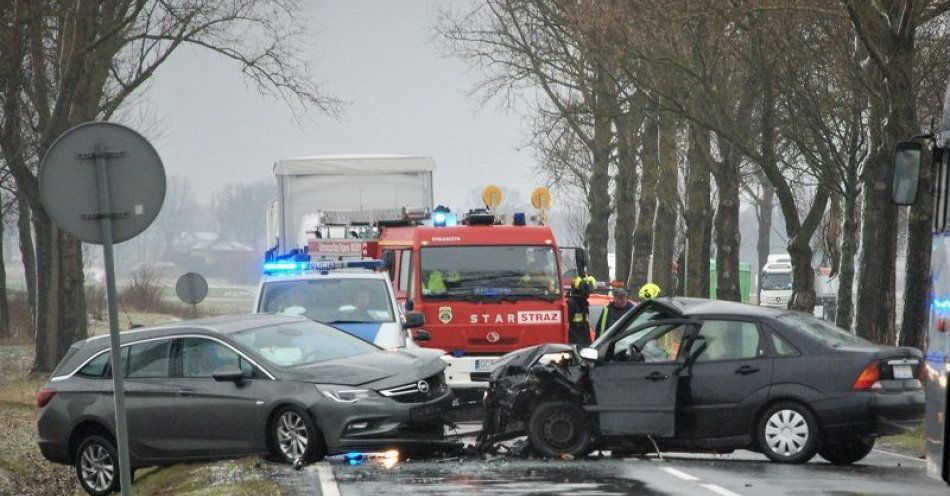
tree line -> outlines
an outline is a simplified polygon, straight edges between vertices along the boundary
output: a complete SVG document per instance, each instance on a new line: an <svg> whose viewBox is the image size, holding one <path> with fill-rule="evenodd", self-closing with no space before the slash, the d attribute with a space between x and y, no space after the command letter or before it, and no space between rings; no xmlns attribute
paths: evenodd
<svg viewBox="0 0 950 496"><path fill-rule="evenodd" d="M247 0L223 2L215 0L11 0L0 2L0 169L9 179L3 188L14 200L18 214L17 229L25 262L35 338L34 371L50 371L64 355L71 343L88 335L84 294L82 243L56 228L46 213L39 199L37 170L41 159L55 138L77 124L92 120L127 120L133 118L136 99L147 87L147 82L172 55L188 45L229 59L261 93L298 108L334 115L339 111L340 102L323 94L313 79L309 63L300 56L303 26L300 3L295 0Z"/></svg>
<svg viewBox="0 0 950 496"><path fill-rule="evenodd" d="M924 174L921 202L906 210L891 205L889 191L894 143L926 131L939 115L949 67L948 0L477 0L468 6L441 9L437 30L448 53L467 60L485 76L477 86L486 98L499 98L514 107L529 109L534 131L531 142L539 157L540 167L554 185L584 199L584 239L595 278L607 278L607 252L612 232L618 278L637 288L651 276L662 288L678 287L671 266L678 259L684 277L680 292L692 296L709 296L709 259L715 258L718 298L739 300L739 244L739 208L743 198L757 210L759 267L768 256L774 204L784 221L784 236L793 267L791 309L810 311L816 306L814 261L820 254L838 279L836 324L874 341L921 347L927 312L932 204L928 174ZM907 245L902 314L898 320L895 287L899 239Z"/></svg>

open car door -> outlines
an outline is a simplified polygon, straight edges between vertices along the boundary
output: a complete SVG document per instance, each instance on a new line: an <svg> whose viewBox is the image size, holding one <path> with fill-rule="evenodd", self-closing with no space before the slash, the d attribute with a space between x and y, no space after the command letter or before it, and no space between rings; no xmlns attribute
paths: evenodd
<svg viewBox="0 0 950 496"><path fill-rule="evenodd" d="M588 408L598 414L600 422L600 430L603 435L648 435L662 437L673 437L675 433L678 379L686 364L686 357L681 355L681 350L688 348L685 344L695 336L700 325L697 321L686 319L663 319L649 322L627 329L600 347L601 361L590 369L596 404Z"/></svg>

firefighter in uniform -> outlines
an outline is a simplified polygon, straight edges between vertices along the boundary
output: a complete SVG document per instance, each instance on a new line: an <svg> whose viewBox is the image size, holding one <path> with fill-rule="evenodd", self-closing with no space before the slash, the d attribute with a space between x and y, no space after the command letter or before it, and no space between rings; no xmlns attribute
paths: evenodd
<svg viewBox="0 0 950 496"><path fill-rule="evenodd" d="M591 344L590 331L590 325L588 320L589 312L589 305L588 298L596 283L595 279L590 276L585 277L576 277L573 281L567 305L569 320L569 343L575 345L579 348L587 347Z"/></svg>

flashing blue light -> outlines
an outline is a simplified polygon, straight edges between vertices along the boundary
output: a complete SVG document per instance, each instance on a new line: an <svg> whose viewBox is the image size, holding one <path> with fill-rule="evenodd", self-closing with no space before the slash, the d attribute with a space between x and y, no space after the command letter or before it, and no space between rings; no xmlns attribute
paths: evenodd
<svg viewBox="0 0 950 496"><path fill-rule="evenodd" d="M351 465L358 465L364 461L364 454L357 452L352 452L346 454L343 458Z"/></svg>
<svg viewBox="0 0 950 496"><path fill-rule="evenodd" d="M456 349L451 353L453 357L458 358L460 358L464 356L464 351L460 349Z"/></svg>
<svg viewBox="0 0 950 496"><path fill-rule="evenodd" d="M950 309L950 300L940 300L936 299L932 301L932 306L938 309L942 310L946 310Z"/></svg>
<svg viewBox="0 0 950 496"><path fill-rule="evenodd" d="M446 214L442 212L438 212L433 215L433 221L434 225L439 226L445 225L447 214Z"/></svg>
<svg viewBox="0 0 950 496"><path fill-rule="evenodd" d="M526 217L525 213L521 212L513 213L513 225L518 226L526 226Z"/></svg>
<svg viewBox="0 0 950 496"><path fill-rule="evenodd" d="M305 262L268 262L263 265L264 272L289 272L306 270L309 264Z"/></svg>

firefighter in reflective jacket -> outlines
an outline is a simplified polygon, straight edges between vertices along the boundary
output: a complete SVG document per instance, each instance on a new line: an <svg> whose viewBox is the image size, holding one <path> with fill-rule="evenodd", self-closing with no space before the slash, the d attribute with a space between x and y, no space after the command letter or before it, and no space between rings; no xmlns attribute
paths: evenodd
<svg viewBox="0 0 950 496"><path fill-rule="evenodd" d="M589 305L588 298L596 283L595 279L590 276L585 277L576 277L573 281L567 305L569 318L569 343L575 345L579 348L587 347L591 344L590 329L590 325L588 320L589 312Z"/></svg>
<svg viewBox="0 0 950 496"><path fill-rule="evenodd" d="M634 304L628 300L625 288L618 288L613 291L612 300L609 304L604 307L595 330L597 338L599 337L625 314L634 307Z"/></svg>

